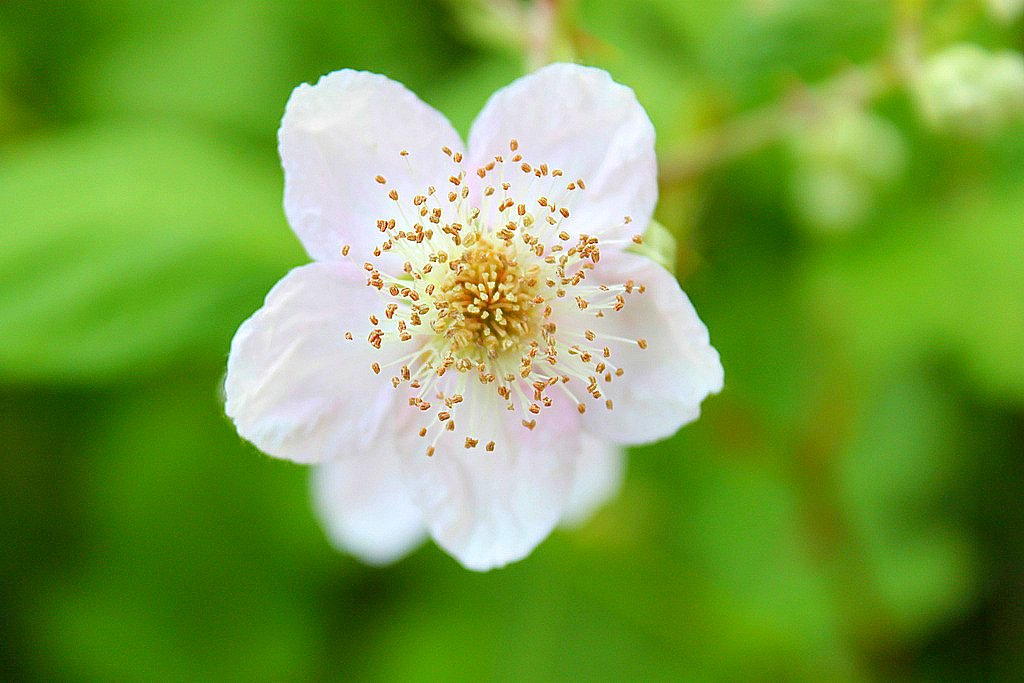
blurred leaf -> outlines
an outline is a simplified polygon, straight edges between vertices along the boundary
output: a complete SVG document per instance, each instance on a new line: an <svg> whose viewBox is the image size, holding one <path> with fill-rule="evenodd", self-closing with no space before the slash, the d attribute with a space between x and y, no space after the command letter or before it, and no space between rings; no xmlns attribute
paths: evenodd
<svg viewBox="0 0 1024 683"><path fill-rule="evenodd" d="M692 52L652 1L632 3L628 12L623 12L617 3L585 1L579 14L583 29L595 37L583 44L582 59L609 71L615 80L632 88L655 124L659 149L672 148L696 129L700 119L711 104L707 92L698 87L703 81L703 74L695 69ZM703 7L717 7L718 3L686 3Z"/></svg>
<svg viewBox="0 0 1024 683"><path fill-rule="evenodd" d="M759 439L783 438L792 425L810 409L810 389L821 372L822 358L821 341L810 323L800 294L798 274L791 265L796 254L785 233L779 206L780 194L766 187L765 164L752 164L716 191L703 206L701 232L707 235L708 244L701 254L705 261L691 279L683 283L710 332L712 345L720 352L725 372L725 390L716 400L731 406L738 414L731 416L741 424L730 428L737 441L731 448Z"/></svg>
<svg viewBox="0 0 1024 683"><path fill-rule="evenodd" d="M131 370L134 374L190 347L225 353L233 328L256 307L269 285L304 256L282 218L280 181L275 173L183 129L111 125L75 131L8 148L0 175L0 326L4 331L4 343L0 349L0 373L15 379L73 380L111 376Z"/></svg>
<svg viewBox="0 0 1024 683"><path fill-rule="evenodd" d="M270 141L291 89L299 83L293 78L295 57L289 47L288 25L283 19L283 7L272 3L234 2L177 4L173 14L158 6L137 5L127 20L128 26L112 40L106 42L79 65L76 93L82 106L89 112L107 115L128 112L150 116L172 116L242 127ZM96 14L123 16L122 5L115 3Z"/></svg>
<svg viewBox="0 0 1024 683"><path fill-rule="evenodd" d="M83 680L206 680L288 678L311 679L320 667L317 592L333 558L312 518L307 499L306 470L260 456L239 440L218 408L214 385L218 367L204 364L178 379L163 379L95 408L83 456L88 462L68 522L87 534L73 569L45 579L34 604L24 611L33 615L29 627L48 678Z"/></svg>
<svg viewBox="0 0 1024 683"><path fill-rule="evenodd" d="M1024 402L1024 303L1024 231L1020 228L1024 209L1024 185L1018 176L989 188L974 183L949 190L939 203L909 206L880 221L877 229L850 243L822 250L811 260L808 299L833 329L849 341L859 361L870 364L876 372L921 354L952 353L964 360L972 378L987 390L1019 403Z"/></svg>
<svg viewBox="0 0 1024 683"><path fill-rule="evenodd" d="M675 61L677 71L697 72L705 82L725 89L742 107L761 102L790 84L794 78L809 82L822 79L844 64L875 58L883 48L891 4L878 0L838 0L830 2L815 0L775 0L764 2L729 0L718 2L679 2L675 0L648 0L632 5L628 13L614 12L614 21L602 26L600 35L632 57L656 47L663 58L668 46L682 58ZM612 3L601 3L594 6L595 14L617 7ZM646 33L629 29L642 21L651 29ZM653 39L656 43L645 47L644 41Z"/></svg>
<svg viewBox="0 0 1024 683"><path fill-rule="evenodd" d="M447 117L463 138L467 138L471 124L483 107L490 95L498 89L507 85L521 75L519 62L504 55L478 57L449 71L444 78L432 84L429 93L424 94L425 99Z"/></svg>
<svg viewBox="0 0 1024 683"><path fill-rule="evenodd" d="M974 558L963 529L954 526L957 504L948 495L957 475L966 465L955 462L963 453L956 447L959 430L955 408L928 378L915 373L887 375L869 397L866 408L840 463L841 503L864 550L868 571L887 613L902 638L919 638L966 603L975 587Z"/></svg>
<svg viewBox="0 0 1024 683"><path fill-rule="evenodd" d="M288 18L296 34L290 47L302 57L303 72L297 76L305 81L314 80L321 74L341 68L363 69L384 74L403 83L430 103L434 88L444 88L451 72L475 56L467 49L468 37L463 35L451 13L436 0L425 2L380 2L376 0L307 0L288 6Z"/></svg>

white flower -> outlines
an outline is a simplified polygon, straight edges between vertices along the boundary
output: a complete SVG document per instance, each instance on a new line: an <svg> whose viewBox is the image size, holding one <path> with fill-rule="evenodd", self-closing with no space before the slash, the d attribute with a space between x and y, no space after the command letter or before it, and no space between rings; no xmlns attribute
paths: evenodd
<svg viewBox="0 0 1024 683"><path fill-rule="evenodd" d="M471 128L468 152L447 120L399 84L375 74L345 70L294 90L280 129L287 218L315 262L292 270L268 294L264 306L240 327L232 343L226 380L227 410L240 434L268 454L302 463L319 463L313 480L317 508L334 543L372 563L389 563L429 535L468 568L483 570L523 558L560 522L578 522L617 489L622 467L620 445L660 440L697 417L702 398L722 387L723 370L701 321L673 278L658 264L625 251L650 219L657 195L653 126L632 92L598 69L556 63L495 92Z"/></svg>

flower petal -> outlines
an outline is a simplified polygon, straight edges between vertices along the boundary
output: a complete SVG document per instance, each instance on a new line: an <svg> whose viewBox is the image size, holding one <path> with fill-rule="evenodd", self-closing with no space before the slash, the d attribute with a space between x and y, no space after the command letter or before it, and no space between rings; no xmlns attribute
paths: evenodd
<svg viewBox="0 0 1024 683"><path fill-rule="evenodd" d="M440 150L445 145L458 152L462 147L461 140L446 118L402 85L383 76L344 69L324 76L313 86L304 84L295 89L289 100L279 133L279 149L285 173L285 209L289 222L312 258L319 260L337 259L344 244L352 245L356 259L365 258L381 240L375 221L384 218L400 218L387 194L393 187L402 197L424 192L428 184L439 184L450 176L455 165ZM379 174L388 182L383 185L374 180Z"/></svg>
<svg viewBox="0 0 1024 683"><path fill-rule="evenodd" d="M625 455L619 447L584 433L581 437L581 449L576 464L576 475L571 495L561 520L561 525L570 528L580 526L589 520L597 510L614 497L621 487L624 475L626 462Z"/></svg>
<svg viewBox="0 0 1024 683"><path fill-rule="evenodd" d="M581 449L578 415L566 400L544 410L534 430L528 430L520 424L521 415L505 411L501 402L495 403L482 387L470 388L465 392L468 407L475 407L476 419L469 420L473 433L482 441L476 448L463 448L462 443L467 432L460 430L451 435L457 446L438 451L432 458L422 455L422 446L402 461L404 473L415 503L419 506L432 536L438 544L469 569L481 571L503 566L524 557L548 535L561 518L572 491L576 461ZM494 451L485 451L484 441L495 440Z"/></svg>
<svg viewBox="0 0 1024 683"><path fill-rule="evenodd" d="M573 214L562 226L570 233L586 233L608 239L627 239L647 226L657 199L657 168L654 147L655 132L652 123L630 88L614 82L605 70L565 63L549 65L494 93L474 122L469 137L469 169L485 165L497 154L510 158L509 142L516 138L523 158L535 166L543 163L563 171L566 177L535 180L553 188L549 199L562 204L560 197L568 182L583 178L587 189L568 192L566 205ZM540 190L529 190L536 176L515 169L507 180L513 184L508 194L529 199ZM626 215L632 219L631 225L623 225Z"/></svg>
<svg viewBox="0 0 1024 683"><path fill-rule="evenodd" d="M592 276L597 284L620 284L629 280L646 285L646 292L627 295L626 304L622 310L588 322L596 333L633 340L644 338L648 348L642 349L636 342L606 341L611 351L610 361L625 372L602 389L604 397L613 401L613 410L595 407L584 415L585 428L591 433L618 443L634 444L654 441L668 436L700 415L700 402L709 394L719 392L723 385L723 371L717 351L710 345L708 331L677 282L665 269L648 259L626 253L618 253L602 259Z"/></svg>
<svg viewBox="0 0 1024 683"><path fill-rule="evenodd" d="M378 565L388 564L401 558L421 543L427 536L420 511L412 503L402 482L395 443L377 440L372 449L357 453L350 453L314 467L312 482L314 505L329 538L338 549L353 554L369 564Z"/></svg>
<svg viewBox="0 0 1024 683"><path fill-rule="evenodd" d="M389 349L376 350L366 341L369 325L368 317L379 300L378 292L366 286L364 275L354 264L339 262L309 264L292 270L268 294L263 307L241 325L232 342L225 385L227 414L233 419L239 433L269 455L302 463L318 462L371 443L380 423L396 398L390 385L372 373L371 362L387 362ZM344 338L345 331L353 332L353 341Z"/></svg>

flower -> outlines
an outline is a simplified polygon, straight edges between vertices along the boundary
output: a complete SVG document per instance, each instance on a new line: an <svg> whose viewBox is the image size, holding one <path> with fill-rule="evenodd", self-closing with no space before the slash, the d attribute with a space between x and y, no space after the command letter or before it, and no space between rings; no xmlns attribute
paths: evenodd
<svg viewBox="0 0 1024 683"><path fill-rule="evenodd" d="M289 100L278 137L285 172L285 215L315 262L293 269L270 291L262 308L242 324L232 342L226 380L226 410L242 436L271 456L317 465L313 487L317 508L334 543L372 563L389 563L429 536L468 568L484 571L523 558L561 522L579 521L615 491L622 473L621 445L662 439L697 417L702 398L722 388L723 370L702 322L672 276L652 261L627 252L651 217L657 194L653 126L632 92L598 69L555 63L493 94L471 129L467 152L448 120L397 83L376 74L342 70L296 89Z"/></svg>

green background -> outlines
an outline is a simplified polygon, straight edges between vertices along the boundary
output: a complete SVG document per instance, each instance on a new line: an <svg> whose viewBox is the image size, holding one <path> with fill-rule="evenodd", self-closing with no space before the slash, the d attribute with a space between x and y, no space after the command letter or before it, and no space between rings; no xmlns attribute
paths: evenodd
<svg viewBox="0 0 1024 683"><path fill-rule="evenodd" d="M622 494L578 532L557 531L528 558L504 570L471 574L431 544L391 568L371 569L330 549L309 507L307 470L263 456L239 439L223 413L219 387L232 334L286 270L308 260L283 218L276 130L291 88L342 67L369 69L405 83L465 132L488 95L523 72L516 31L495 29L473 2L125 2L0 3L0 669L6 678L83 680L430 679L939 680L1024 679L1024 159L1024 129L1017 124L983 140L944 136L920 123L905 92L895 89L874 108L897 125L906 143L906 171L849 230L828 232L809 224L788 196L793 159L777 144L663 187L658 218L678 237L677 272L707 325L726 369L726 390L706 402L702 419L668 441L633 450ZM655 122L663 160L683 153L705 131L850 64L876 60L893 40L891 3L862 0L734 0L719 2L580 0L563 19L581 57L634 88ZM936 2L937 10L967 13L966 36L988 46L1021 49L1022 28L988 22L975 3Z"/></svg>

